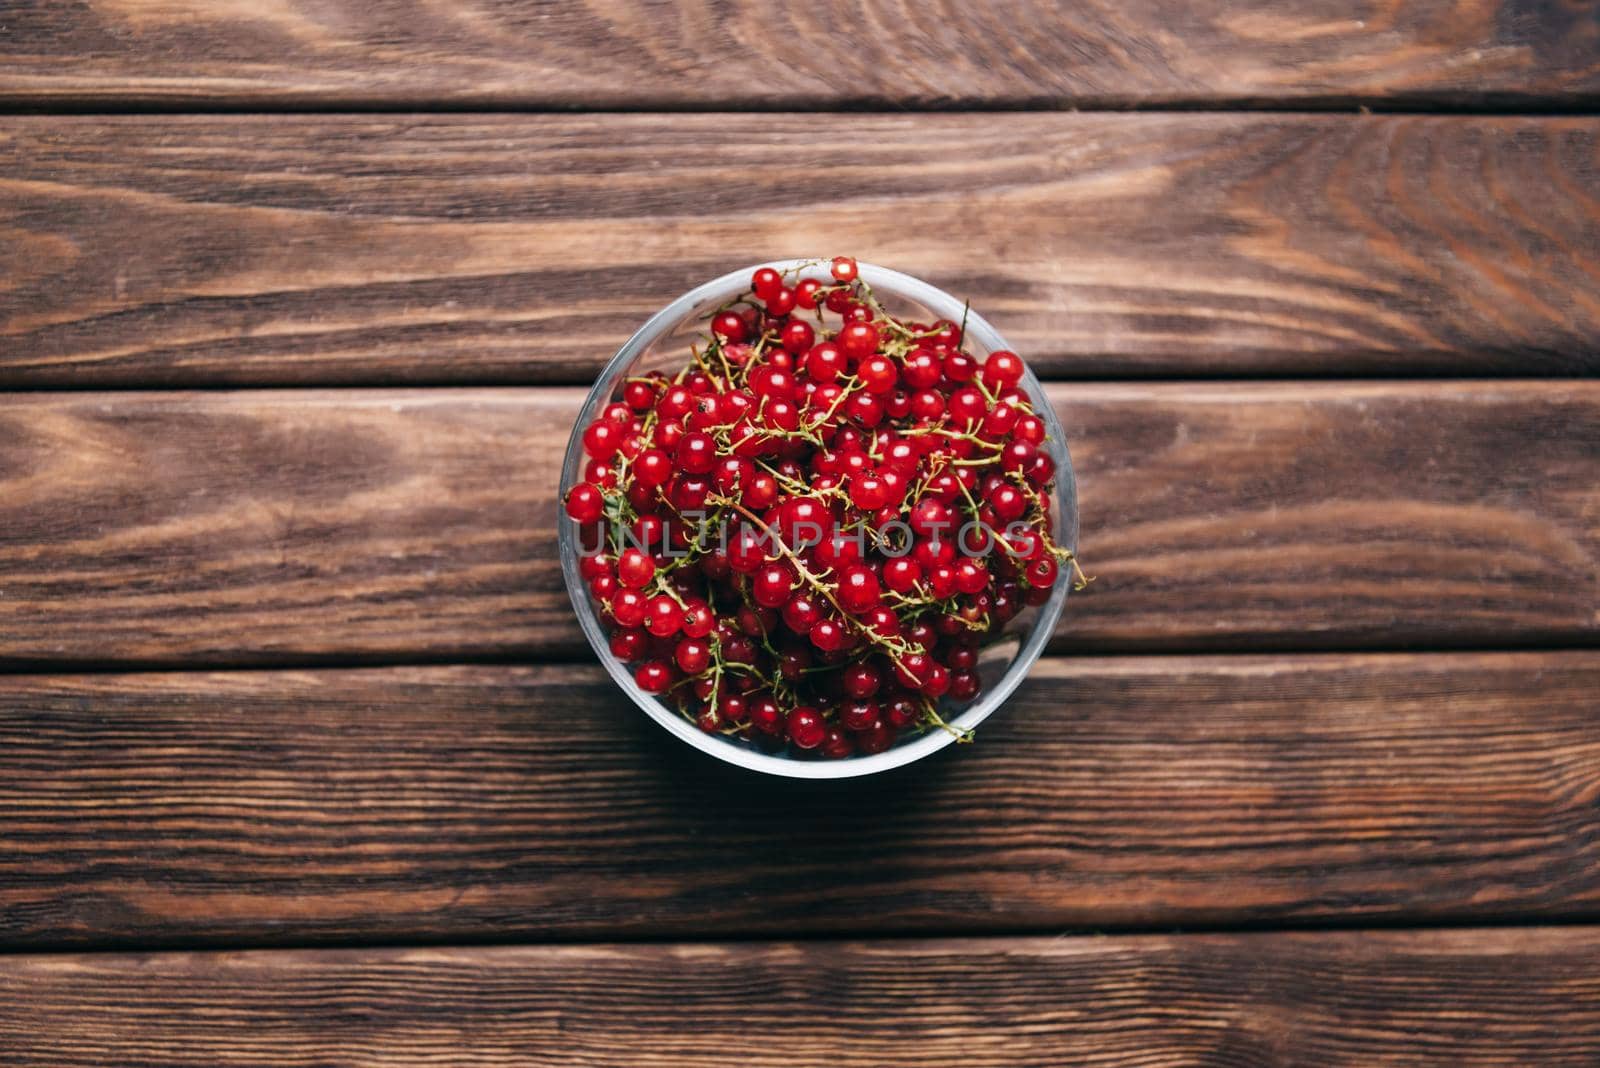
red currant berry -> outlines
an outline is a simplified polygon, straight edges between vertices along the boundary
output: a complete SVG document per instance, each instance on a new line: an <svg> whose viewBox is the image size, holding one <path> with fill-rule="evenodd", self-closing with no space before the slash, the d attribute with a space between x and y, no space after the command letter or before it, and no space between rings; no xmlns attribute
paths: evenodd
<svg viewBox="0 0 1600 1068"><path fill-rule="evenodd" d="M897 691L891 698L882 704L884 718L889 725L899 728L910 726L920 718L920 707L914 699L903 691Z"/></svg>
<svg viewBox="0 0 1600 1068"><path fill-rule="evenodd" d="M615 455L625 435L623 430L614 423L597 421L590 424L585 430L582 436L585 452L596 459L609 460Z"/></svg>
<svg viewBox="0 0 1600 1068"><path fill-rule="evenodd" d="M685 636L693 638L704 638L710 634L715 624L715 617L706 601L697 597L686 597L681 619L680 629Z"/></svg>
<svg viewBox="0 0 1600 1068"><path fill-rule="evenodd" d="M844 568L839 577L837 597L842 608L852 613L862 613L878 604L881 597L880 583L873 571L865 565L857 564Z"/></svg>
<svg viewBox="0 0 1600 1068"><path fill-rule="evenodd" d="M635 682L645 693L657 694L663 693L669 689L672 683L672 669L666 664L659 661L651 661L640 664L635 671Z"/></svg>
<svg viewBox="0 0 1600 1068"><path fill-rule="evenodd" d="M770 736L777 736L783 733L785 728L785 719L775 702L770 704L761 702L749 709L749 721L753 729L761 735Z"/></svg>
<svg viewBox="0 0 1600 1068"><path fill-rule="evenodd" d="M816 563L823 568L834 570L861 560L866 538L859 530L852 532L841 530L833 530L824 535L814 554Z"/></svg>
<svg viewBox="0 0 1600 1068"><path fill-rule="evenodd" d="M840 711L840 723L845 729L857 732L869 729L879 720L879 709L876 703L868 700L860 699L846 703Z"/></svg>
<svg viewBox="0 0 1600 1068"><path fill-rule="evenodd" d="M725 495L738 499L742 494L743 489L748 486L755 473L754 465L750 460L740 457L728 457L719 461L715 466L713 479L719 492Z"/></svg>
<svg viewBox="0 0 1600 1068"><path fill-rule="evenodd" d="M584 579L589 580L605 574L611 573L614 561L609 554L603 552L579 556L579 568L580 574Z"/></svg>
<svg viewBox="0 0 1600 1068"><path fill-rule="evenodd" d="M857 373L868 392L883 395L891 393L894 389L899 377L898 373L892 361L884 355L872 354L861 360Z"/></svg>
<svg viewBox="0 0 1600 1068"><path fill-rule="evenodd" d="M626 628L615 631L610 637L609 646L611 653L619 659L628 662L639 660L645 655L649 644L649 635L640 628Z"/></svg>
<svg viewBox="0 0 1600 1068"><path fill-rule="evenodd" d="M602 517L604 500L600 490L591 483L579 483L570 489L566 505L566 514L578 523L587 524L599 521Z"/></svg>
<svg viewBox="0 0 1600 1068"><path fill-rule="evenodd" d="M955 566L949 563L939 563L928 569L925 574L925 580L930 591L936 599L942 600L955 595L957 574Z"/></svg>
<svg viewBox="0 0 1600 1068"><path fill-rule="evenodd" d="M1023 377L1024 367L1022 360L1015 353L1008 350L997 350L989 354L982 368L981 377L985 384L996 389L1016 387Z"/></svg>
<svg viewBox="0 0 1600 1068"><path fill-rule="evenodd" d="M945 663L952 671L961 670L970 670L976 667L978 656L976 648L970 645L957 644L950 647L942 654Z"/></svg>
<svg viewBox="0 0 1600 1068"><path fill-rule="evenodd" d="M661 449L652 448L643 451L634 463L634 472L639 482L648 487L657 487L666 483L670 478L673 470L672 463Z"/></svg>
<svg viewBox="0 0 1600 1068"><path fill-rule="evenodd" d="M881 449L881 463L883 467L897 471L904 475L914 474L919 465L920 457L915 445L905 440L895 440L884 445Z"/></svg>
<svg viewBox="0 0 1600 1068"><path fill-rule="evenodd" d="M894 664L895 675L900 684L910 689L919 690L933 661L925 654L913 652L900 657Z"/></svg>
<svg viewBox="0 0 1600 1068"><path fill-rule="evenodd" d="M878 690L882 680L877 671L868 664L858 663L846 668L842 676L842 683L845 693L859 700L864 700L873 696ZM876 718L876 709L874 709L872 718ZM861 729L856 726L850 729Z"/></svg>
<svg viewBox="0 0 1600 1068"><path fill-rule="evenodd" d="M854 393L845 403L845 415L867 429L877 427L884 417L884 405L876 395L869 393Z"/></svg>
<svg viewBox="0 0 1600 1068"><path fill-rule="evenodd" d="M755 400L748 394L737 389L716 397L717 425L734 426L749 420L755 408Z"/></svg>
<svg viewBox="0 0 1600 1068"><path fill-rule="evenodd" d="M963 559L956 566L955 582L957 590L963 593L976 594L988 585L989 573L983 565L971 559Z"/></svg>
<svg viewBox="0 0 1600 1068"><path fill-rule="evenodd" d="M655 564L650 556L636 548L626 548L619 556L617 571L619 584L626 588L636 590L642 589L654 577L656 570Z"/></svg>
<svg viewBox="0 0 1600 1068"><path fill-rule="evenodd" d="M1029 585L1037 589L1050 589L1055 583L1059 573L1059 566L1053 556L1043 555L1036 559L1032 560L1024 570L1024 575Z"/></svg>
<svg viewBox="0 0 1600 1068"><path fill-rule="evenodd" d="M981 428L983 436L991 440L1001 440L1012 432L1020 417L1017 409L1008 402L999 401L984 416Z"/></svg>
<svg viewBox="0 0 1600 1068"><path fill-rule="evenodd" d="M686 637L677 644L674 658L679 668L687 675L698 675L708 667L710 660L710 647L703 639Z"/></svg>
<svg viewBox="0 0 1600 1068"><path fill-rule="evenodd" d="M913 558L926 570L938 564L953 562L956 554L953 540L941 537L931 537L917 543L913 549Z"/></svg>
<svg viewBox="0 0 1600 1068"><path fill-rule="evenodd" d="M1039 455L1037 446L1029 442L1014 439L1004 446L1001 456L1002 467L1007 471L1024 472L1032 463L1035 457Z"/></svg>
<svg viewBox="0 0 1600 1068"><path fill-rule="evenodd" d="M623 385L622 396L624 401L633 411L642 412L649 410L656 401L658 383L641 379L630 379Z"/></svg>
<svg viewBox="0 0 1600 1068"><path fill-rule="evenodd" d="M824 740L827 729L826 722L818 710L810 706L800 705L789 711L786 722L787 735L791 743L798 748L805 750L817 748Z"/></svg>
<svg viewBox="0 0 1600 1068"><path fill-rule="evenodd" d="M844 759L854 754L856 745L846 733L837 728L828 728L826 734L819 751L826 759Z"/></svg>
<svg viewBox="0 0 1600 1068"><path fill-rule="evenodd" d="M647 599L636 590L622 589L617 591L609 601L611 614L620 626L629 628L641 626L645 622L647 607Z"/></svg>
<svg viewBox="0 0 1600 1068"><path fill-rule="evenodd" d="M769 267L762 267L755 270L752 276L751 287L753 293L758 299L765 300L783 286L782 277L778 271Z"/></svg>
<svg viewBox="0 0 1600 1068"><path fill-rule="evenodd" d="M764 423L769 427L782 431L794 431L800 426L800 410L788 399L775 399L764 405Z"/></svg>
<svg viewBox="0 0 1600 1068"><path fill-rule="evenodd" d="M769 473L757 470L744 494L744 502L751 510L764 511L776 502L778 495L778 485L776 479Z"/></svg>
<svg viewBox="0 0 1600 1068"><path fill-rule="evenodd" d="M882 581L884 586L897 593L906 594L912 591L922 576L922 569L916 561L908 557L887 560L883 566Z"/></svg>
<svg viewBox="0 0 1600 1068"><path fill-rule="evenodd" d="M968 382L974 377L977 371L977 365L974 359L964 353L957 351L946 355L943 362L943 372L944 378L953 383L960 384Z"/></svg>
<svg viewBox="0 0 1600 1068"><path fill-rule="evenodd" d="M765 306L769 315L776 319L780 319L789 315L795 308L797 301L797 296L793 289L786 287L781 287L765 299Z"/></svg>
<svg viewBox="0 0 1600 1068"><path fill-rule="evenodd" d="M787 602L793 590L794 578L791 570L787 565L779 563L765 565L755 573L752 581L751 594L758 604L770 608L779 608Z"/></svg>
<svg viewBox="0 0 1600 1068"><path fill-rule="evenodd" d="M881 638L891 638L899 636L901 629L900 621L894 610L886 605L881 604L870 609L861 616L862 624L868 632Z"/></svg>
<svg viewBox="0 0 1600 1068"><path fill-rule="evenodd" d="M839 345L829 341L824 341L813 346L807 353L805 359L806 372L819 383L831 383L846 370L848 362L844 352Z"/></svg>
<svg viewBox="0 0 1600 1068"><path fill-rule="evenodd" d="M947 402L949 415L954 426L968 429L981 423L987 413L988 405L981 392L971 387L966 387L953 392Z"/></svg>
<svg viewBox="0 0 1600 1068"><path fill-rule="evenodd" d="M647 550L659 550L665 545L665 522L659 515L652 513L642 513L636 517L629 529L635 544Z"/></svg>
<svg viewBox="0 0 1600 1068"><path fill-rule="evenodd" d="M730 538L728 555L730 568L737 573L746 574L756 571L766 560L768 547L763 536L750 528L740 526Z"/></svg>
<svg viewBox="0 0 1600 1068"><path fill-rule="evenodd" d="M787 400L794 398L796 388L793 373L771 365L764 365L751 372L748 380L751 393L758 398L779 398Z"/></svg>
<svg viewBox="0 0 1600 1068"><path fill-rule="evenodd" d="M678 385L667 389L658 403L657 410L659 417L666 422L675 422L687 414L694 401L694 394L684 386Z"/></svg>
<svg viewBox="0 0 1600 1068"><path fill-rule="evenodd" d="M1004 524L1019 519L1027 509L1028 500L1021 490L1011 484L1004 484L994 489L986 498L989 505L994 511L997 518Z"/></svg>
<svg viewBox="0 0 1600 1068"><path fill-rule="evenodd" d="M796 302L801 309L812 310L816 309L816 293L822 287L822 282L812 279L806 279L799 282L796 287Z"/></svg>
<svg viewBox="0 0 1600 1068"><path fill-rule="evenodd" d="M864 360L876 352L879 342L879 332L876 326L868 322L852 322L842 327L837 336L837 343L846 356L859 361Z"/></svg>
<svg viewBox="0 0 1600 1068"><path fill-rule="evenodd" d="M982 688L980 678L975 672L968 670L959 670L951 673L950 678L949 694L953 698L960 701L969 701L977 697Z"/></svg>
<svg viewBox="0 0 1600 1068"><path fill-rule="evenodd" d="M930 535L953 534L953 514L947 505L935 498L925 497L912 508L909 519L909 524L914 532L925 537Z"/></svg>
<svg viewBox="0 0 1600 1068"><path fill-rule="evenodd" d="M836 281L847 284L855 281L858 276L858 266L854 258L841 256L833 259L831 266L831 274Z"/></svg>
<svg viewBox="0 0 1600 1068"><path fill-rule="evenodd" d="M960 327L955 323L947 319L940 319L930 326L930 332L934 336L930 339L933 344L952 349L960 345L963 336Z"/></svg>
<svg viewBox="0 0 1600 1068"><path fill-rule="evenodd" d="M879 722L867 730L859 733L855 737L855 743L861 753L869 755L883 752L892 747L896 734L893 728Z"/></svg>
<svg viewBox="0 0 1600 1068"><path fill-rule="evenodd" d="M744 319L734 312L723 312L716 315L711 321L711 332L726 341L733 342L744 342L749 335L748 327Z"/></svg>
<svg viewBox="0 0 1600 1068"><path fill-rule="evenodd" d="M647 630L656 637L665 638L677 633L681 627L683 611L677 603L667 594L658 594L647 601L644 623Z"/></svg>
<svg viewBox="0 0 1600 1068"><path fill-rule="evenodd" d="M701 431L690 431L679 441L676 451L677 466L690 473L701 474L709 472L716 463L716 444L710 435Z"/></svg>
<svg viewBox="0 0 1600 1068"><path fill-rule="evenodd" d="M852 477L850 485L850 496L853 504L864 511L875 511L889 502L889 491L882 478L875 472L870 471Z"/></svg>
<svg viewBox="0 0 1600 1068"><path fill-rule="evenodd" d="M674 507L680 512L693 512L702 510L709 498L711 483L705 478L689 476L680 476L672 485L669 498Z"/></svg>
<svg viewBox="0 0 1600 1068"><path fill-rule="evenodd" d="M739 700L737 704L732 703L732 694L729 700L725 701L721 710L724 720L737 724L752 720L759 714L764 721L771 716L782 717L777 703L770 695L763 694L748 700Z"/></svg>
<svg viewBox="0 0 1600 1068"><path fill-rule="evenodd" d="M749 639L739 635L722 638L721 645L724 660L729 663L742 664L749 664L755 659L755 646Z"/></svg>
<svg viewBox="0 0 1600 1068"><path fill-rule="evenodd" d="M929 350L920 348L907 355L902 376L907 385L917 390L930 389L938 384L943 372L940 358Z"/></svg>
<svg viewBox="0 0 1600 1068"><path fill-rule="evenodd" d="M794 595L787 603L782 606L781 613L784 624L796 634L808 634L814 625L821 619L823 615L821 605L808 594L802 592Z"/></svg>
<svg viewBox="0 0 1600 1068"><path fill-rule="evenodd" d="M786 647L780 654L778 663L779 673L786 679L792 682L798 680L811 667L813 659L808 648L796 645L791 647Z"/></svg>
<svg viewBox="0 0 1600 1068"><path fill-rule="evenodd" d="M670 454L675 452L676 446L685 432L683 424L679 422L664 422L658 423L653 434L653 443L664 451Z"/></svg>
<svg viewBox="0 0 1600 1068"><path fill-rule="evenodd" d="M842 625L834 619L823 618L816 621L810 629L808 635L811 644L824 653L837 652L845 647L847 636Z"/></svg>
<svg viewBox="0 0 1600 1068"><path fill-rule="evenodd" d="M808 351L814 346L815 332L811 325L802 320L796 319L786 323L780 335L780 342L785 350L797 356Z"/></svg>
<svg viewBox="0 0 1600 1068"><path fill-rule="evenodd" d="M920 420L931 421L937 420L945 414L946 408L943 396L935 390L920 390L911 397L911 414Z"/></svg>

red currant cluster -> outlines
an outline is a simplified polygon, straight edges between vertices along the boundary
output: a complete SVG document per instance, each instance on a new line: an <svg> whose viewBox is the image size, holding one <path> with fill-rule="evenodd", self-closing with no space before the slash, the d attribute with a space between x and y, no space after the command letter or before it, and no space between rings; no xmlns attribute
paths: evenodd
<svg viewBox="0 0 1600 1068"><path fill-rule="evenodd" d="M1019 386L1025 369L1016 353L996 350L983 363L962 350L963 327L945 320L927 324L894 318L858 276L855 261L840 256L831 262L831 283L758 269L749 290L710 316L709 331L679 374L628 379L616 400L582 431L588 467L564 504L583 534L582 573L610 631L610 651L634 667L638 686L673 702L705 731L833 758L886 750L903 731L947 727L938 702L968 702L980 694L979 650L1025 607L1046 601L1064 562L1082 579L1071 552L1054 544L1049 513L1056 466L1042 446L1047 430Z"/></svg>

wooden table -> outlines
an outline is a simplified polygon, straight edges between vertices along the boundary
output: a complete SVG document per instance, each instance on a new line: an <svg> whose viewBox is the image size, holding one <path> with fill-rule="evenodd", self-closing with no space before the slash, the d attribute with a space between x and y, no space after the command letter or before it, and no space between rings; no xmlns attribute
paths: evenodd
<svg viewBox="0 0 1600 1068"><path fill-rule="evenodd" d="M1600 12L1589 0L1375 0L1354 4L1151 0L1088 5L793 4L27 0L0 6L0 958L0 1064L13 1065L1596 1065L1600 1056L1600 679ZM621 700L582 642L555 566L556 464L586 382L648 312L701 279L759 259L842 251L901 268L969 297L1047 374L1078 465L1091 591L1074 599L1045 661L976 743L880 780L831 785L759 781L689 753Z"/></svg>

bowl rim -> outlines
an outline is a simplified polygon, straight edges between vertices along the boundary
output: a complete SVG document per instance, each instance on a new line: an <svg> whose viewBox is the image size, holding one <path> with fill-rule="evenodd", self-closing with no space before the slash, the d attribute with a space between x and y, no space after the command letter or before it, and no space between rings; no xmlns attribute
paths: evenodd
<svg viewBox="0 0 1600 1068"><path fill-rule="evenodd" d="M930 756L957 740L952 731L932 730L880 753L834 760L793 758L760 752L703 732L654 696L641 690L624 664L613 653L580 572L575 522L558 506L558 549L567 592L589 644L613 680L646 714L679 739L714 758L759 773L802 779L846 779L884 772ZM564 455L558 501L564 500L583 465L581 431L612 398L612 390L601 387L705 303L745 291L754 270L768 266L783 273L830 280L826 260L800 258L765 262L734 270L689 290L657 311L624 343L597 376L579 412ZM1000 680L950 723L953 728L969 731L985 720L1009 698L1040 656L1059 620L1071 585L1069 569L1062 568L1051 593ZM987 353L1012 347L988 321L950 294L915 277L859 260L858 275L875 290L914 302L946 319L966 320L965 340L975 340ZM1022 387L1034 400L1047 429L1047 448L1057 464L1057 504L1062 525L1056 539L1066 548L1077 550L1078 530L1076 481L1063 429L1036 376L1026 362Z"/></svg>

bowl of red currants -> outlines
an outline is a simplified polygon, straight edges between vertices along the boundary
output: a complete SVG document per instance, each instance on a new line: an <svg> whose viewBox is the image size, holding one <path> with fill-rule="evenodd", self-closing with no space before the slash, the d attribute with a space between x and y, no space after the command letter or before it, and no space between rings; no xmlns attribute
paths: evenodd
<svg viewBox="0 0 1600 1068"><path fill-rule="evenodd" d="M1076 561L1077 493L1063 431L1036 377L993 327L957 298L909 275L839 257L777 262L726 274L685 294L653 316L613 357L587 397L568 446L562 471L559 546L564 578L582 628L608 673L639 708L680 739L720 759L759 772L802 778L844 778L888 770L965 740L1020 684L1053 632L1070 590L1085 581Z"/></svg>

